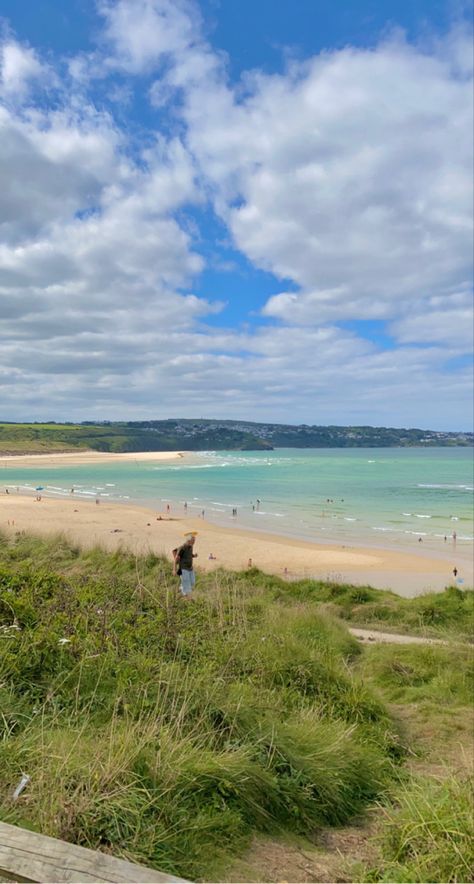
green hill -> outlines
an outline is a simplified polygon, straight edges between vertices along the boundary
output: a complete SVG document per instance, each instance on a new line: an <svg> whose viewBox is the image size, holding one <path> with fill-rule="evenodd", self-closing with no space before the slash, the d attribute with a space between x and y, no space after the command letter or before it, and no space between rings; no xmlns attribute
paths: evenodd
<svg viewBox="0 0 474 884"><path fill-rule="evenodd" d="M31 423L0 423L0 454L16 454L71 451L83 448L107 452L117 452L195 450L268 450L277 447L314 448L323 447L391 447L474 445L473 433L453 433L393 428L287 425L232 421L181 419L170 419L157 421L107 422L100 423L86 422L79 424Z"/></svg>

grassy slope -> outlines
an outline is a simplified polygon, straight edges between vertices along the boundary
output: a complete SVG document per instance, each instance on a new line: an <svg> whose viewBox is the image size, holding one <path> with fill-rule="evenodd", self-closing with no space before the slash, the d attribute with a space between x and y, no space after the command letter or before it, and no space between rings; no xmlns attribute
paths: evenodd
<svg viewBox="0 0 474 884"><path fill-rule="evenodd" d="M351 870L353 880L409 882L444 881L471 881L474 874L474 844L473 765L474 761L473 656L471 650L463 646L440 647L380 646L372 647L358 665L359 673L388 705L394 717L401 722L410 748L409 773L389 794L389 800L382 805L382 815L374 843L378 853L375 861Z"/></svg>
<svg viewBox="0 0 474 884"><path fill-rule="evenodd" d="M152 555L138 559L125 553L81 552L60 539L44 541L18 535L13 545L4 539L0 547L0 674L0 811L2 819L193 878L218 879L250 842L252 835L312 838L321 827L345 824L375 800L386 800L402 776L406 728L390 707L397 698L411 703L421 685L427 703L450 702L453 709L467 702L468 654L463 648L453 658L445 648L429 648L426 655L410 648L360 648L334 613L351 618L354 606L373 605L372 590L364 603L357 588L304 582L289 585L255 571L242 574L219 572L201 578L199 596L191 603L177 601L168 563ZM471 596L439 595L437 624L466 633ZM9 798L23 770L32 776L31 783L16 805ZM379 866L369 870L375 881L383 877L389 854L386 848ZM399 598L400 619L413 610ZM398 605L388 593L382 596L393 612Z"/></svg>
<svg viewBox="0 0 474 884"><path fill-rule="evenodd" d="M244 431L239 431L229 427L223 427L218 430L201 428L199 435L186 435L180 430L166 424L152 431L136 426L118 423L109 425L0 424L0 454L28 454L80 450L95 450L103 452L114 452L172 451L181 448L197 450L206 450L213 446L222 449L264 449L269 447L268 443Z"/></svg>
<svg viewBox="0 0 474 884"><path fill-rule="evenodd" d="M0 424L0 451L4 454L30 454L80 450L119 451L126 450L127 432L119 426L112 428L105 427L51 424L40 425L32 424Z"/></svg>

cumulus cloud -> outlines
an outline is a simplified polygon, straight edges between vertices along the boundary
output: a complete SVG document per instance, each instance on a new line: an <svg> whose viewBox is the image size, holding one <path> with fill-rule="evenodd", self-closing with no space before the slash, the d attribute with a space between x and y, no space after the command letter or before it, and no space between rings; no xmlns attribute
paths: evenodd
<svg viewBox="0 0 474 884"><path fill-rule="evenodd" d="M468 370L450 371L449 361L470 348L471 168L471 85L466 36L461 28L427 47L409 45L399 34L371 49L346 48L294 63L278 76L249 71L235 87L227 81L225 57L205 40L199 8L186 0L101 0L98 7L104 27L95 52L62 61L47 82L55 82L55 99L36 101L30 87L41 88L47 67L37 53L7 37L1 54L4 104L0 104L0 268L3 343L0 372L5 413L10 419L55 417L76 419L184 415L200 415L308 422L406 424L453 428L469 426L470 380ZM246 328L218 328L207 319L222 309L225 293L213 291L197 297L193 285L206 265L200 250L199 211L211 203L237 248L257 267L273 273L283 284ZM337 325L342 320L383 319L396 345L387 350ZM125 114L138 88L158 116L139 137ZM98 87L110 101L94 99Z"/></svg>
<svg viewBox="0 0 474 884"><path fill-rule="evenodd" d="M7 98L23 98L35 81L44 80L51 72L48 66L40 62L36 53L31 48L24 46L12 39L7 38L0 49L0 93Z"/></svg>
<svg viewBox="0 0 474 884"><path fill-rule="evenodd" d="M106 0L99 0L98 10L104 21L104 43L111 51L107 59L109 65L121 68L135 74L154 69L166 58L175 56L184 52L191 46L199 29L199 15L196 5L183 0Z"/></svg>
<svg viewBox="0 0 474 884"><path fill-rule="evenodd" d="M255 75L247 81L248 94L240 102L223 87L205 80L190 87L187 108L190 144L216 188L215 206L228 225L238 246L256 265L298 285L298 295L283 293L269 300L264 314L284 319L318 323L329 318L394 317L403 302L428 298L442 290L455 292L459 282L469 277L472 260L471 236L472 180L472 81L458 72L463 43L459 40L433 55L396 37L372 50L346 48L290 67L286 75ZM202 96L208 89L214 98L214 109L206 113Z"/></svg>
<svg viewBox="0 0 474 884"><path fill-rule="evenodd" d="M472 302L472 294L467 287L464 291L450 292L448 298L442 295L428 299L426 303L413 306L409 313L403 314L389 326L390 333L399 341L404 344L423 343L430 343L443 344L454 349L459 353L468 352L472 349L473 327Z"/></svg>
<svg viewBox="0 0 474 884"><path fill-rule="evenodd" d="M29 108L20 112L15 108L0 107L0 185L2 196L0 207L0 232L3 240L20 242L38 234L45 225L73 217L74 213L94 208L101 200L105 189L120 180L126 172L117 153L121 137L109 118L94 111L92 107L83 108L79 114L71 105L58 110L46 111Z"/></svg>

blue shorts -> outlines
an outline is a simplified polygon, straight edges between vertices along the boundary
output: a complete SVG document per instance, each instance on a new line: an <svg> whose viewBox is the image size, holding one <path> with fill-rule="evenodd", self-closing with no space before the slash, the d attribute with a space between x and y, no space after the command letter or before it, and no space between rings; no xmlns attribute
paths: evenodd
<svg viewBox="0 0 474 884"><path fill-rule="evenodd" d="M183 596L190 595L195 585L195 575L194 570L190 570L182 569L180 588L180 590Z"/></svg>

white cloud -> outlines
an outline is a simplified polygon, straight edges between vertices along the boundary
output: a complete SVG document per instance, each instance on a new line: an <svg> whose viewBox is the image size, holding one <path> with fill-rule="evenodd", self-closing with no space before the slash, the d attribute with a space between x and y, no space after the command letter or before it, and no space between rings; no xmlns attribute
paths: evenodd
<svg viewBox="0 0 474 884"><path fill-rule="evenodd" d="M299 293L272 297L263 312L287 321L304 321L316 324L331 318L396 317L404 303L423 302L441 290L448 294L469 276L472 262L472 80L459 74L459 55L464 56L464 43L459 36L436 54L428 54L396 37L373 50L349 49L324 54L305 63L292 65L285 76L257 74L247 80L247 96L240 102L222 85L206 79L189 86L187 108L190 145L216 188L215 206L232 231L236 245L258 266L299 285Z"/></svg>
<svg viewBox="0 0 474 884"><path fill-rule="evenodd" d="M425 343L445 344L459 353L468 353L472 350L473 324L472 295L470 291L466 290L450 294L448 298L443 295L429 299L427 303L413 306L408 314L403 315L389 326L390 333L402 344Z"/></svg>
<svg viewBox="0 0 474 884"><path fill-rule="evenodd" d="M209 415L290 421L468 427L471 400L469 371L446 371L445 363L470 347L469 301L471 148L469 138L471 87L465 35L461 30L425 50L394 38L370 50L355 49L327 52L271 77L254 71L233 89L226 80L225 58L205 43L196 6L180 0L104 0L99 7L104 23L103 40L95 53L71 59L51 107L29 98L27 83L42 81L43 61L27 47L16 64L10 61L9 100L0 110L1 206L0 286L3 343L0 376L5 413L12 419ZM267 300L261 320L245 330L206 326L207 316L220 310L221 291L197 298L192 284L205 265L197 246L199 234L185 209L207 207L209 198L240 249L253 264L282 278L282 291ZM141 87L162 120L165 107L171 107L163 129L149 127L142 147L123 114ZM398 346L386 351L337 325L341 319L384 319ZM94 76L116 107L116 118L94 101Z"/></svg>
<svg viewBox="0 0 474 884"><path fill-rule="evenodd" d="M45 78L50 71L47 66L40 62L35 52L31 48L26 47L11 39L7 39L0 48L0 94L7 98L20 98L24 97L32 83Z"/></svg>
<svg viewBox="0 0 474 884"><path fill-rule="evenodd" d="M96 208L108 186L120 181L127 175L126 164L120 157L119 149L121 137L110 119L85 106L80 113L70 106L56 111L40 111L30 108L19 110L0 106L0 187L2 195L0 206L0 231L4 240L19 241L39 233L46 224L70 218L76 212Z"/></svg>
<svg viewBox="0 0 474 884"><path fill-rule="evenodd" d="M164 58L185 51L193 41L197 28L197 8L184 0L114 0L99 0L98 9L105 21L104 37L106 43L113 51L107 60L110 65L122 68L135 74L154 69Z"/></svg>

